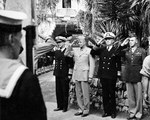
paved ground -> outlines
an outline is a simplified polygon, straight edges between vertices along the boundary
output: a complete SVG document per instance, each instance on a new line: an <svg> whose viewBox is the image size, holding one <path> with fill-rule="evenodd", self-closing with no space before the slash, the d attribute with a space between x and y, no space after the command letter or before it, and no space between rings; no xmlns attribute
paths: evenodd
<svg viewBox="0 0 150 120"><path fill-rule="evenodd" d="M69 106L69 107L68 111L64 113L62 111L58 111L56 112L52 110L56 108L56 104L55 87L55 78L52 73L53 72L50 72L43 74L39 76L40 83L42 90L43 96L46 104L47 110L47 112L48 120L115 120L110 118L112 117L110 117L102 118L101 115L102 115L102 111L100 110L96 110L94 109L90 110L90 115L84 118L83 118L80 116L74 116L74 113L77 112L77 106ZM116 118L114 119L117 120L126 120L127 116L127 113L121 112L119 112ZM143 120L150 120L150 117L146 116Z"/></svg>

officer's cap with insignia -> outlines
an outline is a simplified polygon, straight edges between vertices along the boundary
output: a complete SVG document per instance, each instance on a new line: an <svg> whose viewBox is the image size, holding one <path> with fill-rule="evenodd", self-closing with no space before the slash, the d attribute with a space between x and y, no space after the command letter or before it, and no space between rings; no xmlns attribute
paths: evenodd
<svg viewBox="0 0 150 120"><path fill-rule="evenodd" d="M104 35L104 39L114 39L116 36L115 37L114 33L110 32L106 32Z"/></svg>
<svg viewBox="0 0 150 120"><path fill-rule="evenodd" d="M62 36L58 36L56 37L55 38L57 43L66 42L68 40L64 37Z"/></svg>
<svg viewBox="0 0 150 120"><path fill-rule="evenodd" d="M27 15L25 13L17 11L5 10L0 10L0 32L9 33L14 33L18 32L22 30L22 21L27 18Z"/></svg>

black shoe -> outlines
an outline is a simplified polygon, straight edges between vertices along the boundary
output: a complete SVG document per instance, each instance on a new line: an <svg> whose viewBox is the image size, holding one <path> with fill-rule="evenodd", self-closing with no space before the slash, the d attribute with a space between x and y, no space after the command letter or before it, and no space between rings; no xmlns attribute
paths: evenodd
<svg viewBox="0 0 150 120"><path fill-rule="evenodd" d="M102 117L106 117L111 115L107 113L103 113Z"/></svg>
<svg viewBox="0 0 150 120"><path fill-rule="evenodd" d="M90 114L82 114L81 117L85 117L89 115Z"/></svg>
<svg viewBox="0 0 150 120"><path fill-rule="evenodd" d="M114 114L111 114L111 118L114 118L112 119L116 118L116 114L112 113Z"/></svg>
<svg viewBox="0 0 150 120"><path fill-rule="evenodd" d="M59 111L63 109L61 108L58 108L54 109L54 111Z"/></svg>
<svg viewBox="0 0 150 120"><path fill-rule="evenodd" d="M82 115L84 113L80 112L78 112L73 115L77 116Z"/></svg>
<svg viewBox="0 0 150 120"><path fill-rule="evenodd" d="M67 112L67 109L63 109L62 113L63 112Z"/></svg>

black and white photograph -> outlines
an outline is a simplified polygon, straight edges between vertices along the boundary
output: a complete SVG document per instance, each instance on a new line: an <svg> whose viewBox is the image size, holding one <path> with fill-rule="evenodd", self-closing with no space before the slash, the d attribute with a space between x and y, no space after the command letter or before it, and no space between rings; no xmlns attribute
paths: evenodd
<svg viewBox="0 0 150 120"><path fill-rule="evenodd" d="M150 0L0 0L0 120L150 120Z"/></svg>

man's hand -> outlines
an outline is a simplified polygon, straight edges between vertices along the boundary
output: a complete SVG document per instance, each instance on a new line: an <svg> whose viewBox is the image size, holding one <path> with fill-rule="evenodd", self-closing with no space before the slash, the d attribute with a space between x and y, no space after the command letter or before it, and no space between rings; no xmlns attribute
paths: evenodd
<svg viewBox="0 0 150 120"><path fill-rule="evenodd" d="M121 45L122 46L123 46L127 45L130 39L128 38L126 38Z"/></svg>
<svg viewBox="0 0 150 120"><path fill-rule="evenodd" d="M147 100L148 98L148 94L146 93L144 93L144 100Z"/></svg>
<svg viewBox="0 0 150 120"><path fill-rule="evenodd" d="M71 79L72 77L73 76L69 74L68 77L68 79Z"/></svg>
<svg viewBox="0 0 150 120"><path fill-rule="evenodd" d="M88 80L89 85L92 85L93 83L93 78L89 77Z"/></svg>
<svg viewBox="0 0 150 120"><path fill-rule="evenodd" d="M121 71L117 71L117 76L121 77L119 76L121 76Z"/></svg>

